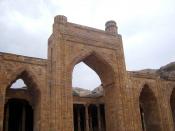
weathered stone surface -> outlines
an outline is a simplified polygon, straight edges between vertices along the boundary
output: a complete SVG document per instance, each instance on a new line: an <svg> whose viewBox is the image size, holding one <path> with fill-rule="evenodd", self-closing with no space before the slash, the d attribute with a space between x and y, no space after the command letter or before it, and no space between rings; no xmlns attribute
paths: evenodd
<svg viewBox="0 0 175 131"><path fill-rule="evenodd" d="M95 105L104 104L105 106L106 131L141 131L143 127L142 113L147 114L144 119L146 122L146 131L174 131L175 113L171 111L175 110L175 87L174 62L157 70L126 71L124 55L121 35L118 34L116 23L112 20L106 24L106 31L96 29L71 23L67 19L65 16L56 16L53 27L53 32L48 41L48 59L41 59L5 53L0 53L0 131L3 131L4 109L8 100L13 98L24 99L28 101L32 106L34 110L34 131L73 131L73 104L80 104L87 105L91 104ZM91 92L77 88L72 91L72 71L74 66L81 61L85 62L89 66L98 74L101 79L103 88L99 87ZM9 88L13 82L19 78L23 79L28 89L12 90Z"/></svg>
<svg viewBox="0 0 175 131"><path fill-rule="evenodd" d="M157 72L159 75L160 73L160 77L163 79L168 80L175 80L175 62L174 62L167 64L167 65L160 68Z"/></svg>
<svg viewBox="0 0 175 131"><path fill-rule="evenodd" d="M132 72L136 74L138 74L136 73L151 75L155 75L163 79L168 80L173 80L174 82L175 78L175 62L172 62L164 66L160 67L160 69L146 69L138 71Z"/></svg>

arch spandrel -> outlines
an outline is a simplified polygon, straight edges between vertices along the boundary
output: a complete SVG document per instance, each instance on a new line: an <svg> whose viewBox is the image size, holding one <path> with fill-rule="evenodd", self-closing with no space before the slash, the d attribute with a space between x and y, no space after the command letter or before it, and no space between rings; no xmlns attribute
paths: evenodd
<svg viewBox="0 0 175 131"><path fill-rule="evenodd" d="M0 70L0 84L4 84L3 85L7 83L8 81L8 76L6 71L4 71Z"/></svg>
<svg viewBox="0 0 175 131"><path fill-rule="evenodd" d="M78 52L71 56L73 57L69 58L71 59L68 64L70 68L69 67L70 71L73 70L74 66L75 65L82 61L83 59L90 55L93 51L91 50L87 50L89 51L84 51Z"/></svg>

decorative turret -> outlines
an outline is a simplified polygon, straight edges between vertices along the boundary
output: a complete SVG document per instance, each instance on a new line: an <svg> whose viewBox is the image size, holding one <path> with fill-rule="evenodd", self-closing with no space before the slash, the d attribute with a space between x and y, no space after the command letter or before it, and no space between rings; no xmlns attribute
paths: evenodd
<svg viewBox="0 0 175 131"><path fill-rule="evenodd" d="M109 21L107 21L105 25L105 31L113 35L117 35L118 33L118 28L115 21L111 20Z"/></svg>
<svg viewBox="0 0 175 131"><path fill-rule="evenodd" d="M62 15L57 15L56 17L55 15L54 22L55 23L65 24L67 21L67 17Z"/></svg>

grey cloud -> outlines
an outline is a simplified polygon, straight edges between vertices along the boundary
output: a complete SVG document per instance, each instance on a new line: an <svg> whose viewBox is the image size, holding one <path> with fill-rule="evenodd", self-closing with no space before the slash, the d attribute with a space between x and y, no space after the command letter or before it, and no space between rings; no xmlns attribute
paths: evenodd
<svg viewBox="0 0 175 131"><path fill-rule="evenodd" d="M73 87L80 87L92 90L101 84L101 81L99 77L92 69L82 62L78 64L74 67L73 74Z"/></svg>
<svg viewBox="0 0 175 131"><path fill-rule="evenodd" d="M174 49L175 45L175 33L173 29L175 29L175 10L174 6L175 2L174 0L168 0L163 2L166 5L163 5L162 11L157 14L154 12L151 14L135 16L134 15L131 10L128 15L134 16L126 21L120 21L120 16L118 20L119 32L122 34L126 60L127 70L136 70L146 68L158 68L161 66L166 64L171 61L175 61L175 53ZM51 1L47 0L32 0L28 1L20 0L2 0L0 3L0 10L1 14L0 21L0 51L19 54L24 55L35 57L47 58L47 40L51 32L52 24L53 20L53 16L60 13L64 7ZM74 13L78 13L78 11L75 12L66 10L66 15L71 18L78 21L86 23L90 25L95 24L101 28L105 21L100 21L107 17L108 13L103 12L102 8L95 8L98 4L99 0L94 6L88 5L88 7L93 7L93 11L91 10L91 14L82 14L86 17L78 18L76 16L81 16L80 14L74 15ZM76 77L78 77L75 83L77 83L81 86L87 86L89 87L98 83L95 77L90 74L92 73L87 73L88 71L81 66ZM21 23L17 23L16 19L13 15L17 13L23 17L28 20L28 19L35 23L35 21L39 23L36 27L29 27L28 26L29 30L22 26ZM90 85L83 85L82 78L86 79ZM109 16L114 16L116 19L115 11ZM34 31L30 30L30 29L34 29Z"/></svg>
<svg viewBox="0 0 175 131"><path fill-rule="evenodd" d="M175 42L175 32L171 29L175 28L174 22L175 24L175 13L174 15L175 9L173 13L172 10L170 14L165 14L160 16L143 19L142 17L127 23L125 27L123 27L121 31L123 36L124 45L126 61L127 68L130 70L136 70L146 68L158 68L161 66L166 64L171 61L175 61L175 54L174 49L175 45L174 40ZM137 40L133 41L131 40L135 37L138 38L138 42ZM143 37L143 40L139 41L139 37Z"/></svg>
<svg viewBox="0 0 175 131"><path fill-rule="evenodd" d="M0 50L4 52L15 53L23 55L26 55L34 57L42 57L46 58L47 54L47 39L42 36L42 34L32 35L24 30L20 28L6 29L4 29L0 28L1 35L0 44Z"/></svg>

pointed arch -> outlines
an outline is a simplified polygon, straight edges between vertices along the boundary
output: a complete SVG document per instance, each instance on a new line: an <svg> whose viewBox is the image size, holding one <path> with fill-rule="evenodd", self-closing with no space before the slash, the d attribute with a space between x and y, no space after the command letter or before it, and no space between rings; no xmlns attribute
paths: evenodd
<svg viewBox="0 0 175 131"><path fill-rule="evenodd" d="M139 97L139 102L140 112L142 127L143 131L161 131L160 115L158 105L158 103L154 93L153 92L147 84L145 84L142 89Z"/></svg>
<svg viewBox="0 0 175 131"><path fill-rule="evenodd" d="M114 70L111 64L106 59L96 52L94 51L88 51L90 52L82 53L74 58L69 65L70 65L70 69L69 67L71 74L72 73L74 66L78 63L82 61L86 64L93 70L97 73L101 80L104 85L108 85L114 83L114 81L115 75Z"/></svg>
<svg viewBox="0 0 175 131"><path fill-rule="evenodd" d="M38 91L36 92L40 93L40 90L39 89L37 77L35 75L29 68L25 67L20 67L22 68L19 68L13 72L10 76L9 81L7 88L7 89L10 88L10 87L12 84L13 83L17 80L20 79L22 79L27 86L33 90Z"/></svg>
<svg viewBox="0 0 175 131"><path fill-rule="evenodd" d="M40 109L41 105L41 93L39 88L38 81L35 75L29 68L24 66L17 69L8 77L8 84L5 88L5 100L4 104L5 106L9 99L20 99L18 98L25 100L29 102L31 107L33 108L33 113L34 111L32 118L33 116L34 123L40 119L40 114L38 113ZM27 90L25 89L22 90L24 91L16 90L10 88L13 83L18 79L22 79L27 86L28 87ZM6 123L8 123L9 122L5 119L8 114L7 110L11 107L4 106L4 111L2 112L6 113L4 115L3 128L7 128ZM34 124L31 128L35 130L40 125ZM14 95L10 95L13 97L9 97L9 93L10 94L13 93L14 91Z"/></svg>
<svg viewBox="0 0 175 131"><path fill-rule="evenodd" d="M110 89L118 90L115 87L116 79L115 75L116 75L114 68L112 64L114 63L108 59L107 59L105 55L101 53L97 53L96 51L88 51L90 52L85 52L81 53L73 58L71 62L72 63L67 66L71 67L67 69L70 69L70 76L72 76L72 74L71 74L73 70L74 66L80 62L84 62L87 65L94 71L96 72L100 79L102 83L102 87L104 88L103 93L104 93L104 97L108 98L112 96L111 94L112 90ZM104 123L108 123L105 125L109 124L108 121L105 120L105 116L110 116L112 112L109 111L110 109L113 105L113 103L110 103L110 105L107 101L105 104L104 117ZM94 126L93 128L94 130L97 126L97 123L95 124L94 122ZM75 113L74 115L74 122L77 117ZM114 99L113 97L114 102L116 100L115 98L117 95L117 93L116 93ZM74 126L76 127L76 124L74 123L75 124ZM119 118L114 118L117 119Z"/></svg>
<svg viewBox="0 0 175 131"><path fill-rule="evenodd" d="M102 83L100 78L97 74L96 72L83 62L79 62L81 63L76 64L74 67L72 75L72 87L78 87L85 88L91 90L93 90L100 86Z"/></svg>

